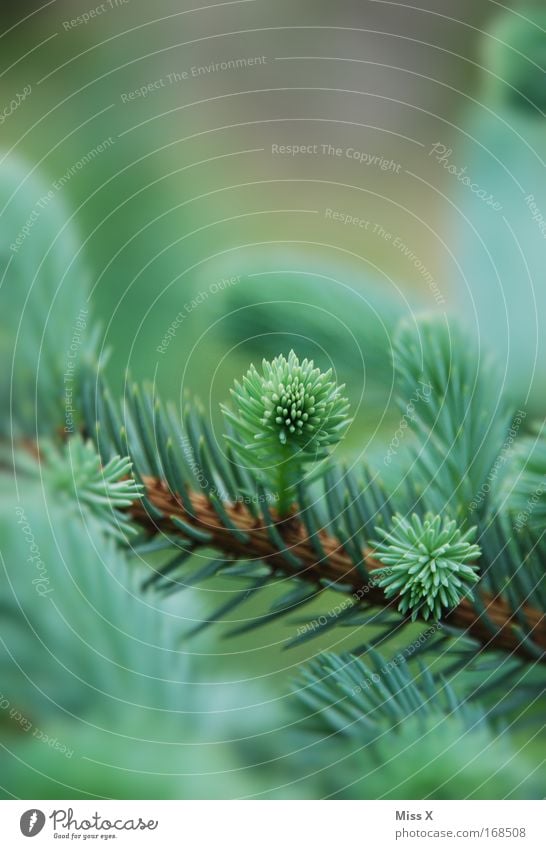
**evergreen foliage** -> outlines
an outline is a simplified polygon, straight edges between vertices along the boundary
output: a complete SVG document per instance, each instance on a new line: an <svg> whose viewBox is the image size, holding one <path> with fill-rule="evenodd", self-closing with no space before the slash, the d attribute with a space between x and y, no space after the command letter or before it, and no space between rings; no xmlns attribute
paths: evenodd
<svg viewBox="0 0 546 849"><path fill-rule="evenodd" d="M179 730L175 719L193 711L179 643L225 621L234 636L283 622L293 625L283 647L300 646L337 629L351 644L351 653L321 655L299 673L299 708L288 720L319 734L319 752L332 736L348 741L352 757L372 755L384 766L415 742L416 726L430 746L434 730L444 728L449 745L441 760L446 785L465 761L455 742L462 736L475 751L495 746L503 722L535 721L544 702L543 670L546 654L543 518L546 465L543 439L518 434L513 455L506 461L507 436L516 412L501 392L499 374L457 325L432 316L401 324L393 345L399 407L405 411L419 386L422 390L409 418L413 435L395 463L398 483L386 478L371 464L329 457L349 426L349 404L333 376L292 352L251 368L232 393L233 407L223 406L226 436L218 436L198 401L186 398L182 411L159 397L156 386L128 380L125 396L114 398L93 353L98 330L87 326L72 402L77 413L74 430L64 427L67 397L61 390L72 317L83 292L57 283L68 275L77 252L60 227L26 271L17 259L5 273L21 273L30 299L37 279L35 321L46 301L58 305L60 332L35 333L36 346L14 364L2 386L2 398L11 407L13 428L2 450L1 496L7 506L17 504L19 521L5 520L0 605L7 621L1 644L2 686L19 706L34 704L40 716L65 715L96 728L107 717L115 740L144 734L149 718L168 712L169 722L153 745L166 745L174 774ZM220 578L234 586L227 600L211 613L195 610L191 588ZM541 795L536 782L502 738L494 766L513 756L524 793ZM21 570L31 536L41 565L30 583ZM479 797L494 779L477 765L470 792ZM13 316L23 296L9 277L6 313ZM44 596L44 604L30 622L25 612L34 592ZM193 606L182 627L176 614L189 594ZM120 702L130 706L124 729L115 723ZM305 776L304 760L293 755L289 769ZM119 756L124 768L131 772L131 755L122 745ZM334 781L324 794L343 795L343 781ZM233 622L233 615L252 603L250 618ZM80 791L94 794L92 779ZM384 787L394 787L386 767ZM131 784L128 794L147 793ZM277 753L260 751L262 761ZM507 781L506 795L518 791ZM314 715L302 720L302 707ZM101 736L102 757L109 748ZM411 795L401 782L400 795Z"/></svg>
<svg viewBox="0 0 546 849"><path fill-rule="evenodd" d="M512 496L504 498L502 511L488 498L473 513L477 528L464 525L501 450L511 417L505 401L495 402L502 412L494 422L483 415L493 391L466 338L459 330L427 319L414 330L425 339L421 349L403 325L395 349L405 354L401 371L401 402L410 380L432 375L430 401L425 411L415 412L415 426L426 438L410 446L410 465L401 458L404 485L389 494L375 470L319 466L313 483L301 475L292 485L297 494L297 510L284 520L263 480L263 455L253 467L247 423L243 434L233 417L228 417L228 437L222 450L200 406L189 401L180 420L173 406L164 406L151 386L133 386L122 405L114 402L103 381L97 396L94 381L86 385L82 401L87 431L94 437L105 464L115 455L130 455L136 478L146 489L134 518L150 532L162 531L158 543L167 551L174 546L172 556L149 582L172 592L184 584L185 566L193 551L212 551L210 565L196 576L205 581L226 570L248 581L247 586L207 620L216 621L266 588L270 578L293 584L285 603L277 602L244 629L262 627L316 598L326 588L348 595L350 604L336 617L311 616L289 643L296 646L344 622L386 624L380 635L384 646L407 620L431 615L449 620L449 628L477 639L488 649L501 648L531 659L543 658L545 645L540 616L545 601L540 539L527 548L522 535L511 534ZM391 575L382 577L398 594L400 608L397 615L387 603L393 592L384 593L375 570L387 556ZM415 579L408 572L423 556L422 544L428 545L425 574ZM457 605L480 577L480 586L470 608ZM435 552L441 558L437 578L432 573ZM472 395L460 391L472 374ZM437 519L426 518L432 504L437 506ZM282 445L276 436L269 442L272 452ZM469 658L465 655L455 661L462 669ZM256 413L257 430L263 427L262 414ZM403 546L394 542L403 528ZM415 517L410 525L401 510ZM423 488L428 469L434 475ZM335 433L342 424L335 418ZM409 582L399 583L405 572ZM184 552L174 542L180 538Z"/></svg>

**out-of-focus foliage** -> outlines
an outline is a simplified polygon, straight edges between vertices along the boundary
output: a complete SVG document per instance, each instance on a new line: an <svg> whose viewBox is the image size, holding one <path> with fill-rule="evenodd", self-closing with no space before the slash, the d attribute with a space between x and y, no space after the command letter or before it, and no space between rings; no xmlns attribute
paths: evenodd
<svg viewBox="0 0 546 849"><path fill-rule="evenodd" d="M211 76L123 104L122 95L175 69L173 43L197 38L183 58L201 63L208 48L206 15L165 1L157 11L136 2L65 34L60 20L88 8L81 2L48 4L25 25L5 33L33 4L8 3L3 27L2 96L33 82L32 97L2 126L3 146L21 150L36 167L9 155L0 163L0 405L0 464L0 794L8 798L149 797L543 798L543 747L535 731L545 712L541 652L521 611L523 602L546 610L543 441L519 432L516 451L509 450L514 399L544 417L544 243L536 218L544 210L544 10L539 6L500 13L484 40L481 102L455 117L443 103L469 104L474 94L466 84L477 65L470 40L478 36L486 6L463 1L456 21L397 8L396 19L369 24L391 8L280 3L241 13L296 23L295 34L267 28L263 50L318 54L297 68L292 62L271 62L249 86L272 89L253 96L241 75ZM347 386L356 421L329 471L310 486L297 486L301 519L318 561L324 557L318 529L334 534L363 581L369 580L362 554L397 512L453 516L463 531L478 524L480 591L501 597L518 613L514 632L529 652L526 660L491 651L482 659L472 638L447 624L407 624L396 610L354 606L345 586L302 582L290 551L273 579L266 563L226 558L205 547L211 536L179 522L172 535L131 534L129 549L112 538L111 529L136 530L112 510L108 492L126 501L139 485L116 479L124 473L161 476L183 498L191 488L207 496L218 521L226 521L225 501L239 497L279 549L284 544L252 470L240 467L230 446L222 453L219 403L249 364L295 347ZM273 158L271 142L336 140L341 144L401 161L397 176L341 157ZM431 157L427 144L439 138L453 162L503 205L497 213ZM342 61L320 62L345 11L364 15ZM450 320L407 321L414 307L439 309L456 294L465 333ZM225 33L237 28L237 5L227 3L208 18ZM108 137L108 151L76 170L60 192L53 183ZM106 367L113 397L96 378L97 350L115 348ZM295 668L326 646L340 652L348 646L362 657L322 656L296 674ZM370 229L342 225L330 208L370 219ZM97 453L75 435L81 427L111 470L105 482L97 472ZM206 411L178 397L189 385L208 402ZM499 373L481 357L488 341L503 366ZM13 464L11 436L28 457ZM378 224L391 231L391 241L375 234ZM125 365L138 377L136 386L126 382ZM143 499L152 521L164 519ZM130 455L134 469L111 458ZM154 378L153 389L141 389L142 378ZM391 401L396 383L401 415ZM496 625L479 611L493 637Z"/></svg>
<svg viewBox="0 0 546 849"><path fill-rule="evenodd" d="M544 165L546 146L545 93L546 89L545 34L546 15L542 5L524 5L515 12L507 9L494 18L490 33L483 41L482 54L484 67L479 99L467 109L461 119L465 135L456 139L449 149L448 163L456 167L462 167L475 189L459 181L453 184L453 204L448 214L453 250L457 260L452 277L458 308L484 344L495 350L505 369L504 379L511 396L536 415L545 416L544 390L546 383L546 344L543 328L546 303L544 256L545 236L539 225L546 212ZM484 201L477 192L479 188L492 202Z"/></svg>
<svg viewBox="0 0 546 849"><path fill-rule="evenodd" d="M0 354L3 364L0 379L0 400L4 413L0 420L0 433L17 437L46 433L67 427L74 431L74 412L71 407L79 375L96 345L96 335L89 326L89 306L87 296L88 277L82 259L81 246L64 204L56 193L27 166L5 155L0 164L0 314L2 318L2 332L0 336Z"/></svg>
<svg viewBox="0 0 546 849"><path fill-rule="evenodd" d="M322 655L312 662L299 679L298 696L302 703L302 720L313 743L309 746L310 764L319 767L320 757L334 739L341 739L346 783L330 791L331 797L352 798L422 799L430 796L441 799L535 798L541 794L541 778L511 743L508 732L501 727L495 728L488 724L487 713L459 702L448 684L438 685L423 667L414 676L398 658L391 661L392 670L386 670L384 658L372 652L368 663L351 656Z"/></svg>
<svg viewBox="0 0 546 849"><path fill-rule="evenodd" d="M256 789L259 776L247 781L247 756L229 741L261 732L270 709L260 708L261 694L253 685L237 687L210 676L210 667L191 658L192 649L180 641L185 622L196 617L200 602L191 592L182 604L142 595L143 566L128 562L89 510L75 511L68 502L55 504L54 491L28 480L19 486L19 501L15 500L12 480L2 475L0 479L0 536L1 540L0 601L3 622L0 643L1 697L0 735L3 751L2 792L38 798L81 797L147 798L216 797L225 793L223 773L230 775L231 795L242 796Z"/></svg>

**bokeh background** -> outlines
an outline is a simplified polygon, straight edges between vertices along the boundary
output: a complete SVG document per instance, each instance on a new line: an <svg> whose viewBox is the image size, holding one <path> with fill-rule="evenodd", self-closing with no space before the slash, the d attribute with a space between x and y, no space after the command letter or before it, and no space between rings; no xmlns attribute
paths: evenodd
<svg viewBox="0 0 546 849"><path fill-rule="evenodd" d="M163 396L179 403L186 393L200 395L220 433L218 406L250 361L290 349L334 368L347 389L356 415L342 453L381 462L401 415L394 405L390 341L399 318L430 311L455 315L503 365L504 391L533 416L545 417L546 362L542 326L546 303L544 248L546 122L546 15L543 5L480 0L401 2L358 0L239 0L213 4L168 0L3 2L0 13L1 284L2 430L9 442L11 400L29 374L40 374L50 347L67 348L81 309L101 323L95 347L109 354L105 371L114 390L122 391L128 377L155 380ZM163 605L138 591L141 562L112 577L107 554L88 532L79 535L41 482L16 491L8 477L2 479L2 591L17 601L17 617L3 621L1 694L8 703L0 713L0 783L5 797L189 797L466 796L469 779L483 796L540 794L533 782L544 756L545 742L523 726L491 746L488 777L461 757L459 772L437 741L422 750L423 770L408 771L398 740L380 770L334 741L317 746L291 711L291 683L299 665L322 649L343 650L356 642L353 629L331 632L314 642L283 652L297 625L286 621L247 637L225 638L221 624L188 641L183 634L233 590L226 580L176 596ZM54 604L46 606L21 574L27 544L13 516L16 499L22 501L57 586ZM62 243L54 298L44 298L41 325L27 318L29 303L40 296L28 281L43 272ZM120 677L111 666L113 645L133 673ZM31 214L36 218L15 253L11 248ZM41 430L32 396L26 413L35 431ZM253 617L251 600L236 619Z"/></svg>

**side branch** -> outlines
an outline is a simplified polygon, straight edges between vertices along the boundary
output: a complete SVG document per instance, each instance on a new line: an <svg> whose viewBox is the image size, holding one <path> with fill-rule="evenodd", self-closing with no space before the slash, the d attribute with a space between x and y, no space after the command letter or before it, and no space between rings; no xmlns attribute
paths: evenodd
<svg viewBox="0 0 546 849"><path fill-rule="evenodd" d="M145 477L146 497L165 517L159 520L153 519L140 502L135 502L129 509L132 518L152 533L163 531L173 535L180 532L168 517L175 516L197 529L209 533L212 540L205 545L237 558L264 560L273 570L291 574L312 583L324 579L351 587L350 591L370 604L384 607L396 605L396 599L387 601L382 589L372 583L366 584L340 542L322 530L318 532L325 557L318 559L303 524L296 516L276 525L287 550L301 561L302 566L298 568L289 567L282 551L272 543L267 527L260 523L241 503L224 505L230 522L248 535L248 542L242 542L224 525L207 497L200 493L187 493L193 511L187 510L179 497L173 494L166 483L156 478ZM484 650L500 650L546 663L546 615L526 604L514 612L502 597L482 594L483 614L478 613L471 600L465 599L445 616L445 621L477 640ZM535 651L528 647L520 632L522 617L526 622L535 647ZM370 549L364 553L366 568L370 570L381 567Z"/></svg>

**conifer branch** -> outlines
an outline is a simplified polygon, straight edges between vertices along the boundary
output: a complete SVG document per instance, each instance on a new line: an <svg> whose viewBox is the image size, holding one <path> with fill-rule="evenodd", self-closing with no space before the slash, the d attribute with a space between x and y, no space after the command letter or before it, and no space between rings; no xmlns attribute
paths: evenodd
<svg viewBox="0 0 546 849"><path fill-rule="evenodd" d="M144 476L143 481L146 491L146 499L134 503L129 509L132 518L151 534L165 533L172 537L181 531L171 516L203 534L203 541L194 547L213 548L234 559L258 559L269 566L273 572L283 572L318 586L326 581L346 587L348 593L374 606L395 608L399 599L387 599L383 590L373 581L366 581L341 542L322 529L317 532L325 556L317 557L317 550L296 511L288 518L275 522L275 528L284 543L283 550L273 543L268 527L240 502L223 504L231 528L223 522L208 497L201 493L186 491L184 501L159 478ZM480 594L479 606L485 613L480 613L472 600L464 599L443 617L443 621L475 639L484 650L501 650L524 658L546 662L546 615L526 603L514 611L500 595ZM535 646L541 654L531 650L517 633L523 616ZM370 548L363 552L363 560L367 571L383 568ZM145 504L150 503L158 512L155 519ZM233 527L243 533L234 534ZM299 561L300 566L288 565Z"/></svg>

